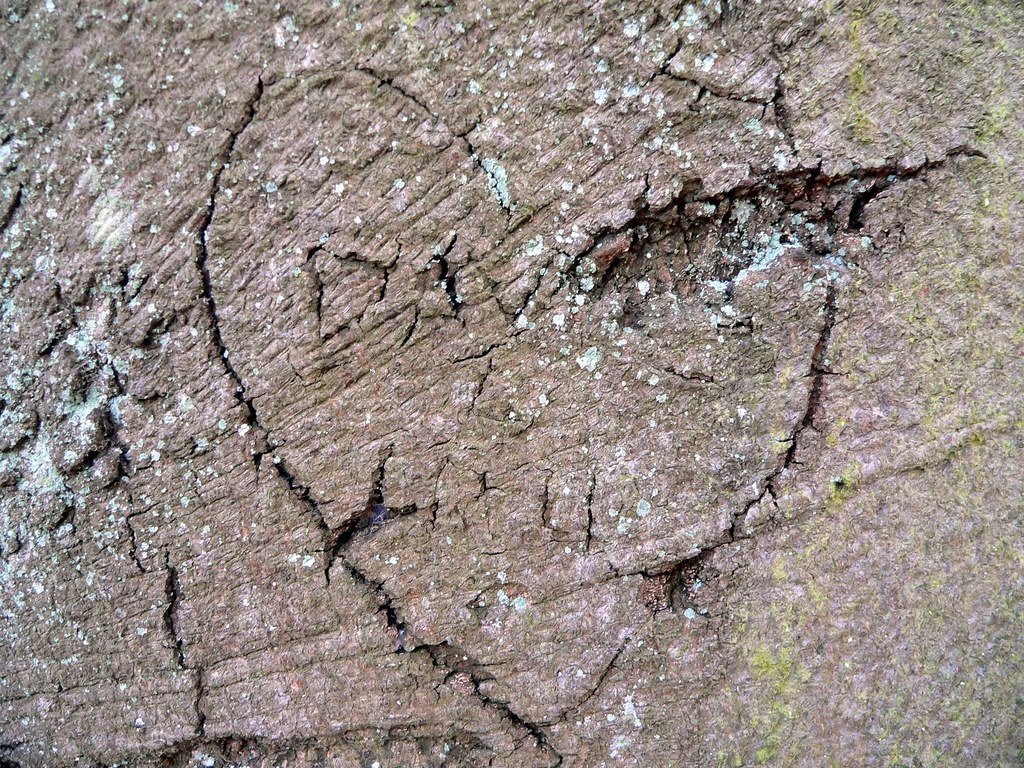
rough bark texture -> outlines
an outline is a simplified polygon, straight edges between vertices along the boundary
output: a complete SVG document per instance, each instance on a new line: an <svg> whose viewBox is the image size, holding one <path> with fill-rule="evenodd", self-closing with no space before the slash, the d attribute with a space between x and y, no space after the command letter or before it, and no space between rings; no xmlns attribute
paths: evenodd
<svg viewBox="0 0 1024 768"><path fill-rule="evenodd" d="M265 3L12 1L0 21L0 266L3 336L0 393L0 766L1016 766L1024 753L1022 456L1024 375L1022 9L1016 2L718 0L689 3Z"/></svg>

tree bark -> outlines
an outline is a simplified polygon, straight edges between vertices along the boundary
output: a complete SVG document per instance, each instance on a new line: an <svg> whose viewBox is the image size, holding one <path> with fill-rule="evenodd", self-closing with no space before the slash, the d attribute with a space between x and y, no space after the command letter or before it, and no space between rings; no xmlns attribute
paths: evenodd
<svg viewBox="0 0 1024 768"><path fill-rule="evenodd" d="M1016 2L707 0L694 3L284 4L14 1L1 21L0 265L3 339L0 399L0 766L1007 766L1024 755L1022 734L1024 333L1021 76L1024 12Z"/></svg>

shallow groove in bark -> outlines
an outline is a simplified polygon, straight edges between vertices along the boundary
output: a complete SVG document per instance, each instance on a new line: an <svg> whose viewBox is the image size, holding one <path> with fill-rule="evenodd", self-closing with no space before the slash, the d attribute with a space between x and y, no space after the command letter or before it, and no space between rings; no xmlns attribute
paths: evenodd
<svg viewBox="0 0 1024 768"><path fill-rule="evenodd" d="M355 67L355 70L371 77L378 83L378 87L386 87L392 89L404 98L414 104L428 115L432 119L436 122L447 125L444 120L437 115L430 107L419 98L398 85L394 84L394 78L380 74L377 70L367 64L362 64Z"/></svg>
<svg viewBox="0 0 1024 768"><path fill-rule="evenodd" d="M274 457L274 469L296 499L308 511L322 537L325 556L324 580L330 585L330 570L339 563L354 581L374 596L388 628L397 636L396 653L426 653L434 667L448 679L457 674L467 675L473 695L479 702L552 755L557 766L564 758L550 743L541 726L526 719L502 702L483 694L480 686L489 680L478 663L469 659L453 663L448 643L409 645L408 629L389 592L347 558L345 551L356 532L387 512L382 493L385 457L379 465L366 509L340 528L331 529L309 487L300 483L280 458ZM699 189L687 188L665 207L679 211L686 202L709 199L742 198L771 187L810 190L854 180L875 180L854 202L845 229L860 229L862 212L871 199L897 181L913 177L957 155L978 155L974 150L959 148L938 159L903 171L893 166L852 172L838 177L825 177L816 169L767 175L712 197L702 197ZM680 572L709 556L716 549L744 538L741 527L751 508L768 496L775 500L775 480L794 463L802 432L813 423L821 402L824 378L829 373L824 364L836 317L837 287L829 281L823 311L825 318L811 357L806 408L793 429L779 466L761 482L761 491L734 516L722 539L672 566L668 572ZM216 171L207 210L200 224L195 263L202 277L204 299L208 309L214 345L226 372L236 387L236 398L246 414L248 423L266 439L268 433L262 424L240 376L232 365L222 337L208 267L207 232L214 215L221 174L230 162L236 141L255 116L263 87L261 79L247 107L240 129L232 133ZM604 278L606 282L617 260L637 243L636 229L657 213L640 204L627 224L595 234L594 245L573 257L572 264L577 265L587 256L603 256L602 249L609 250ZM460 310L454 273L446 259L457 241L453 236L445 251L437 257L440 282L457 317ZM360 68L383 84L393 88L435 118L425 105L371 70ZM498 183L465 136L472 157L494 187ZM204 718L199 705L203 691L201 672L197 684L196 710L201 734ZM621 654L621 647L598 681L598 688ZM257 471L268 448L254 454ZM179 661L183 665L180 642L175 638ZM493 350L493 346L472 357L484 357ZM629 241L623 246L618 243L624 233Z"/></svg>
<svg viewBox="0 0 1024 768"><path fill-rule="evenodd" d="M733 514L729 526L719 539L688 556L657 572L641 571L647 577L669 576L669 583L674 583L675 577L687 568L692 568L708 558L718 548L749 538L743 529L747 516L754 507L768 497L778 511L776 480L793 465L800 463L796 457L800 446L800 439L806 428L813 427L823 399L825 376L836 374L826 364L838 311L838 287L834 279L830 278L826 282L824 299L821 311L823 321L811 352L809 368L805 375L809 380L805 408L785 441L788 445L776 468L760 481L757 494L745 502L740 510ZM913 177L955 155L979 156L973 149L953 150L943 158L932 163L925 163L895 178L890 174L879 178L886 188L899 180ZM854 229L851 221L847 221L844 230L849 231ZM830 186L836 182L830 179L826 184ZM808 182L815 183L813 176Z"/></svg>
<svg viewBox="0 0 1024 768"><path fill-rule="evenodd" d="M561 764L563 757L551 744L540 726L526 719L513 710L505 703L489 697L480 690L482 684L491 678L483 674L481 664L467 657L461 650L454 651L446 641L439 644L417 644L407 648L407 626L395 607L393 599L381 583L371 578L341 553L336 558L355 582L363 586L375 596L388 627L397 637L395 652L399 654L425 653L437 670L444 673L446 681L456 674L468 675L474 697L478 699L484 707L495 712L522 733L531 737L539 748L549 751L556 760L551 767ZM462 660L452 661L451 656L463 656Z"/></svg>

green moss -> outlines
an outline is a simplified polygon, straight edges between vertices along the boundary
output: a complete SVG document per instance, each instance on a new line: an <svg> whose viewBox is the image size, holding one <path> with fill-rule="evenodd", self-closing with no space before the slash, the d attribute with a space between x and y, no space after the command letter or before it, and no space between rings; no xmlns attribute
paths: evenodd
<svg viewBox="0 0 1024 768"><path fill-rule="evenodd" d="M982 142L988 142L1005 134L1010 126L1016 107L1015 103L1009 100L1005 100L991 106L983 112L978 124L977 135Z"/></svg>
<svg viewBox="0 0 1024 768"><path fill-rule="evenodd" d="M836 511L855 493L862 475L862 465L858 462L853 462L843 468L841 472L830 479L825 505L826 512L831 513Z"/></svg>
<svg viewBox="0 0 1024 768"><path fill-rule="evenodd" d="M799 714L792 704L798 699L798 690L810 677L809 672L797 662L796 649L784 644L773 649L765 646L756 647L747 660L752 677L759 686L767 689L767 695L762 700L767 707L753 717L753 729L759 734L760 742L755 752L755 763L762 764L772 762L778 764L788 764L796 758L796 753L783 755L787 746L784 732L788 723L798 719ZM783 634L788 640L793 637L791 629L784 628Z"/></svg>
<svg viewBox="0 0 1024 768"><path fill-rule="evenodd" d="M777 695L781 695L787 692L794 669L794 653L789 649L784 647L773 651L765 647L759 647L754 650L749 662L750 669L756 679L760 682L768 683Z"/></svg>
<svg viewBox="0 0 1024 768"><path fill-rule="evenodd" d="M864 105L866 98L870 96L873 89L869 80L869 66L868 51L862 40L862 28L865 19L874 7L872 3L864 3L852 11L852 20L847 31L847 42L854 52L854 57L847 75L849 93L848 98L848 107L844 116L847 128L855 139L867 144L872 143L877 133L875 124Z"/></svg>

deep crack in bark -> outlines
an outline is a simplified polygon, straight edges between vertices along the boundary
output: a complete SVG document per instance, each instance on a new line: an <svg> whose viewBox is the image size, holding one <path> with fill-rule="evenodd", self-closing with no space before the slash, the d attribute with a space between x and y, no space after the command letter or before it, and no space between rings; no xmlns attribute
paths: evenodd
<svg viewBox="0 0 1024 768"><path fill-rule="evenodd" d="M214 172L206 210L201 220L196 239L195 264L201 278L203 302L206 306L212 339L216 354L226 374L235 386L234 396L245 413L247 423L265 440L268 432L260 425L252 400L247 396L245 387L240 376L232 364L221 332L208 264L209 258L208 230L214 218L222 173L231 161L238 138L252 122L257 112L264 88L262 76L258 79L254 92L246 104L240 127L231 132L219 159L218 166ZM265 449L258 449L254 456L254 462L258 471Z"/></svg>
<svg viewBox="0 0 1024 768"><path fill-rule="evenodd" d="M524 734L534 739L539 748L549 751L555 758L554 767L562 763L562 756L549 742L539 725L529 722L506 704L489 697L480 690L481 684L489 679L480 671L484 668L477 662L465 658L466 654L460 652L454 655L465 657L460 662L453 663L448 642L437 644L411 644L406 624L395 607L393 598L382 583L373 579L346 556L345 550L358 530L366 525L366 511L351 518L347 525L331 530L309 488L300 484L283 468L281 472L294 496L314 519L324 538L325 560L325 582L330 585L330 570L339 564L354 581L373 595L388 627L396 636L396 654L426 653L435 668L444 673L446 680L454 674L467 673L472 683L473 694L484 707L494 711ZM371 527L373 523L373 515L387 509L384 503L385 464L394 452L391 445L375 471L368 504ZM414 505L397 511L397 515L417 511Z"/></svg>
<svg viewBox="0 0 1024 768"><path fill-rule="evenodd" d="M19 183L17 190L13 198L11 203L3 215L0 219L0 234L4 233L9 227L22 203L24 183Z"/></svg>
<svg viewBox="0 0 1024 768"><path fill-rule="evenodd" d="M445 249L435 257L439 267L439 282L444 290L455 317L464 323L460 317L461 304L462 300L457 291L456 280L457 270L452 270L447 258L454 248L458 239L457 234L453 234L449 243Z"/></svg>
<svg viewBox="0 0 1024 768"><path fill-rule="evenodd" d="M911 167L901 166L895 161L873 168L862 168L834 176L822 173L820 162L814 167L803 167L788 171L775 171L745 179L735 186L713 194L707 194L703 179L697 178L686 180L679 192L666 203L655 208L647 204L644 194L638 195L631 217L621 225L600 227L589 236L588 244L575 253L560 251L567 264L560 269L560 290L574 278L579 283L581 276L576 272L586 259L591 259L596 266L593 275L595 296L599 297L612 276L611 271L628 259L638 260L655 227L663 231L684 229L694 222L682 216L684 210L689 203L717 203L727 200L735 202L764 194L795 200L804 200L824 190L836 190L848 182L866 183L868 189L853 195L849 217L844 226L848 232L860 229L863 210L872 199L895 184L918 177L930 169L941 166L954 157L984 157L983 153L969 145L951 148L945 155L933 160L925 160Z"/></svg>
<svg viewBox="0 0 1024 768"><path fill-rule="evenodd" d="M165 549L163 560L166 576L164 586L166 605L162 618L167 636L171 643L170 649L180 670L193 672L196 676L193 703L196 726L196 735L187 741L191 743L204 736L206 716L202 708L202 700L205 694L204 670L200 667L191 667L187 665L184 652L184 642L178 627L178 615L181 599L181 589L177 569L170 563L169 554Z"/></svg>
<svg viewBox="0 0 1024 768"><path fill-rule="evenodd" d="M729 525L719 540L701 548L698 552L682 559L656 573L641 571L646 577L664 577L670 590L684 571L697 567L717 549L747 538L751 535L744 531L744 525L751 509L768 497L778 511L776 480L794 464L800 464L796 457L800 444L800 439L805 430L812 427L821 405L825 376L835 374L825 365L837 317L838 288L832 279L826 283L826 293L822 309L823 321L812 350L808 373L809 382L804 410L785 441L788 445L776 468L760 482L757 494L746 502L739 511L732 515Z"/></svg>
<svg viewBox="0 0 1024 768"><path fill-rule="evenodd" d="M166 600L166 607L162 618L167 633L172 644L171 649L177 664L182 670L187 669L185 662L183 650L183 641L177 630L177 614L180 598L180 585L175 567L170 564L169 557L165 551L164 556L164 566L166 573L164 588Z"/></svg>
<svg viewBox="0 0 1024 768"><path fill-rule="evenodd" d="M443 125L447 128L447 122L432 111L425 103L416 96L395 83L393 77L389 77L381 74L374 68L365 64L355 66L355 71L368 75L376 81L379 87L386 87L393 90L425 112L434 121Z"/></svg>
<svg viewBox="0 0 1024 768"><path fill-rule="evenodd" d="M324 580L330 585L330 571L339 563L354 581L373 595L387 626L396 636L396 653L425 653L446 681L457 675L468 675L472 696L555 758L557 766L563 759L538 724L528 721L505 704L486 695L480 687L490 679L477 662L460 653L453 654L451 644L413 644L406 624L384 584L371 578L347 557L345 551L357 530L388 514L383 497L384 467L390 452L379 465L366 509L340 528L331 529L309 487L299 483L280 458L273 460L276 472L314 521L322 537L325 556ZM777 468L762 481L760 492L735 515L720 541L675 564L668 572L678 574L709 556L715 549L743 538L742 526L750 509L767 495L776 500L775 480L795 462L802 432L812 426L821 403L828 350L836 318L837 288L832 281L827 284L823 323L811 356L806 409L790 434L789 445ZM911 177L956 155L977 155L975 151L959 147L942 158L905 171L891 166L854 172L840 177L825 177L816 169L768 175L711 197L700 195L700 189L687 188L664 208L680 209L686 201L745 197L773 185L803 187L805 191L851 180L876 180L852 205L846 229L859 229L864 208L876 195L899 180ZM204 301L208 310L214 345L227 374L236 387L236 398L246 414L248 423L267 439L267 431L261 424L241 378L231 363L220 330L209 271L207 233L214 216L221 175L230 162L237 139L254 119L263 89L261 78L247 106L241 127L231 134L214 177L208 205L197 236L196 265L202 279ZM627 224L598 233L588 247L571 260L574 266L612 240L604 273L636 245L639 228L656 212L640 204ZM176 660L184 667L183 649L175 628L178 593L176 573L167 563L168 606L164 619L174 644ZM447 257L456 242L454 237L438 260L440 281L457 315L459 302ZM486 174L493 192L500 182L480 159L470 140L464 136L473 159ZM437 119L422 103L372 71L361 69L417 104L431 116ZM196 709L201 734L205 718L199 705L203 692L202 673L198 670ZM620 648L602 675L602 681L622 652ZM258 471L261 458L270 448L257 451L254 460ZM769 104L778 102L780 89ZM627 242L617 242L624 233ZM511 205L503 204L510 216Z"/></svg>
<svg viewBox="0 0 1024 768"><path fill-rule="evenodd" d="M811 352L809 368L806 376L809 380L805 407L786 440L787 447L775 469L760 481L756 495L744 503L741 509L732 516L729 525L720 538L691 555L657 572L639 571L648 577L671 576L699 564L719 548L749 537L750 533L744 530L747 517L752 509L767 498L779 510L777 481L790 468L801 463L798 457L803 433L813 426L822 404L826 376L837 375L826 365L838 312L839 288L835 279L827 279L822 310L823 321ZM846 219L840 226L833 222L834 232L855 232L863 228L863 215L868 204L882 193L900 182L915 178L957 156L984 157L982 153L970 147L957 147L935 160L922 162L910 168L899 168L891 164L881 168L859 170L837 177L826 177L817 170L782 174L770 181L759 179L748 185L717 195L713 199L742 198L761 190L770 183L779 184L786 179L790 185L802 185L798 196L806 196L816 189L829 188L853 180L869 182L863 190L854 194ZM649 212L640 209L632 220L617 231L637 226Z"/></svg>

